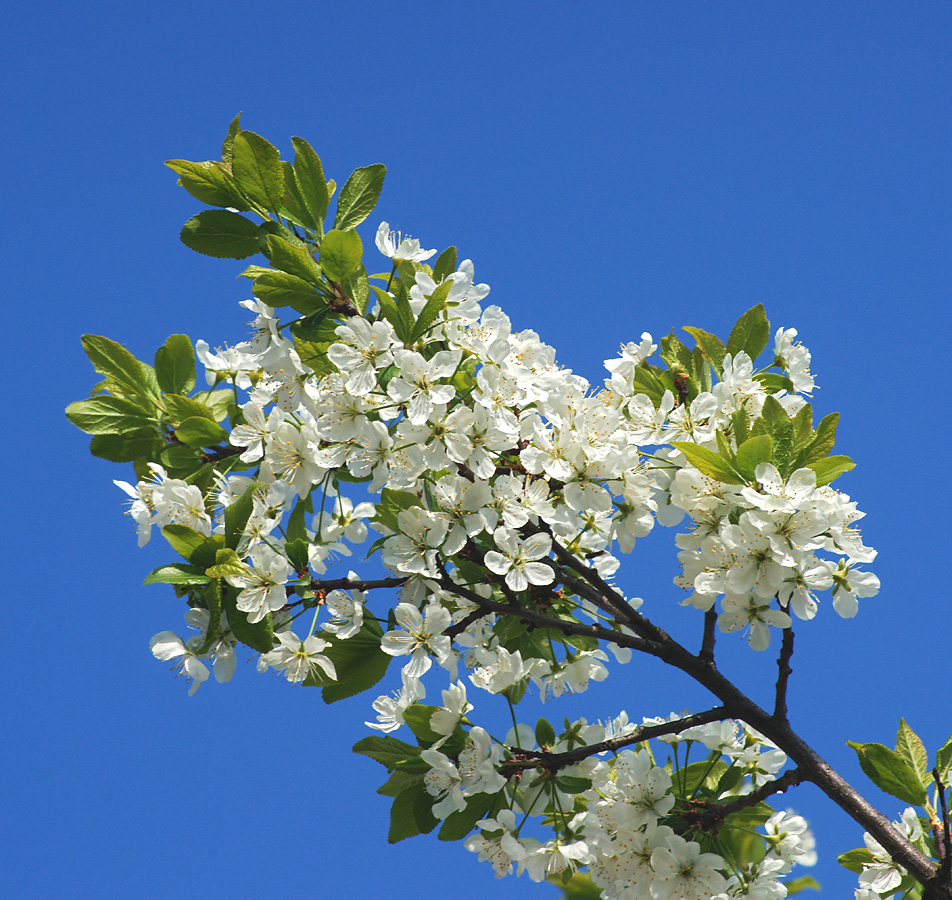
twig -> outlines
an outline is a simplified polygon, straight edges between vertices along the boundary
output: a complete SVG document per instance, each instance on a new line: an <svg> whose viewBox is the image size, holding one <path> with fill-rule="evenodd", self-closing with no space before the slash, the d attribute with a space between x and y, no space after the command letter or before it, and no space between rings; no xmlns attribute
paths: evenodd
<svg viewBox="0 0 952 900"><path fill-rule="evenodd" d="M787 705L786 696L789 677L792 672L790 661L794 647L794 632L791 624L783 630L782 644L778 659L778 677L776 685L776 694L774 714L774 718L783 721L787 721Z"/></svg>
<svg viewBox="0 0 952 900"><path fill-rule="evenodd" d="M717 613L713 607L705 611L704 628L701 648L698 654L699 658L713 665L714 661L715 629Z"/></svg>
<svg viewBox="0 0 952 900"><path fill-rule="evenodd" d="M558 753L541 750L536 751L526 750L513 751L518 758L507 761L500 768L503 774L528 768L543 768L548 771L553 772L599 753L608 752L616 753L621 748L661 736L680 733L690 728L716 721L722 720L729 717L726 707L720 706L709 710L669 722L642 726L629 734L593 744Z"/></svg>

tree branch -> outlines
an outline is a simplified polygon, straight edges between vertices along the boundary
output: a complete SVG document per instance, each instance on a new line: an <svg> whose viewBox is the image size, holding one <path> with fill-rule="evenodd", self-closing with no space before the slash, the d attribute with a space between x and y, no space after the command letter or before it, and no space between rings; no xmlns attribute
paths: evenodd
<svg viewBox="0 0 952 900"><path fill-rule="evenodd" d="M704 628L701 648L697 656L712 665L714 662L715 628L717 617L716 609L712 608L705 611Z"/></svg>
<svg viewBox="0 0 952 900"><path fill-rule="evenodd" d="M778 660L778 678L776 684L776 691L774 717L779 720L787 721L787 707L786 696L789 676L792 672L790 661L794 647L794 633L792 624L783 630L782 644Z"/></svg>
<svg viewBox="0 0 952 900"><path fill-rule="evenodd" d="M499 769L503 774L528 768L543 768L548 771L553 772L599 753L608 752L616 753L619 749L654 738L666 735L677 734L696 726L722 720L730 717L725 706L721 706L709 710L669 722L642 726L629 734L610 739L596 744L583 746L559 753L542 750L513 750L514 758L502 764Z"/></svg>

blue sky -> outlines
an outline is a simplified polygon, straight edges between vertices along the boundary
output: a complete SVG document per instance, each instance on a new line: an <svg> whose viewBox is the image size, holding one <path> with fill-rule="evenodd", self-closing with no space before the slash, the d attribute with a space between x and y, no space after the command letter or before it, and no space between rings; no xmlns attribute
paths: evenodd
<svg viewBox="0 0 952 900"><path fill-rule="evenodd" d="M164 586L141 586L145 572L172 559L156 540L139 552L112 478L131 478L129 469L94 459L61 412L95 383L79 342L81 333L107 334L145 358L173 331L217 345L241 339L245 326L243 264L197 256L178 242L180 225L198 209L162 161L215 158L232 116L289 152L291 134L308 138L339 182L356 166L384 162L389 171L380 206L363 228L366 244L380 218L436 248L456 244L519 328L534 327L565 364L595 381L620 342L690 324L725 335L741 312L762 301L774 326L796 327L813 353L817 412L841 411L838 448L858 463L838 484L859 502L884 589L846 623L827 609L797 636L790 718L808 740L891 817L902 810L865 781L845 740L891 742L902 715L934 751L952 732L948 593L943 559L948 538L950 260L952 7L944 3L415 3L54 3L38 0L8 13L4 55L5 293L12 314L3 490L7 651L2 657L4 894L29 897L257 896L274 893L361 896L555 897L555 889L512 878L498 882L460 846L423 837L390 847L378 766L348 750L363 735L373 694L333 706L244 666L230 685L207 684L192 699L147 650L155 631L181 628L183 610ZM650 661L636 661L553 715L654 715L709 706L706 693ZM645 600L644 611L690 645L697 639L697 616L678 607L671 531L664 531L624 564L619 583ZM854 877L835 865L836 854L861 843L861 830L808 786L787 797L814 824L821 856L814 873L830 897L850 896ZM721 640L723 670L767 703L775 664L737 638Z"/></svg>

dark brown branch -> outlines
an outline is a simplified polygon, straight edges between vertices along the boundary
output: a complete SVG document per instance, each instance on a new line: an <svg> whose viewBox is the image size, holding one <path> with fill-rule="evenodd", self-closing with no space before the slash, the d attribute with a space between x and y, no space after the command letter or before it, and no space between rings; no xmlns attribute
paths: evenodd
<svg viewBox="0 0 952 900"><path fill-rule="evenodd" d="M939 874L948 881L952 872L952 827L950 823L949 811L945 794L946 788L941 779L938 769L934 767L932 774L935 780L938 798L942 813L942 823L934 822L933 831L937 848L937 854L940 861Z"/></svg>
<svg viewBox="0 0 952 900"><path fill-rule="evenodd" d="M787 703L786 696L789 677L792 672L790 661L794 647L794 633L792 624L783 630L781 650L778 659L778 678L776 684L774 718L783 721L787 721Z"/></svg>
<svg viewBox="0 0 952 900"><path fill-rule="evenodd" d="M460 621L452 625L442 633L450 638L454 638L467 629L469 625L490 614L492 612L481 608L477 608L469 613Z"/></svg>
<svg viewBox="0 0 952 900"><path fill-rule="evenodd" d="M698 654L699 658L713 665L714 661L715 629L717 613L713 607L705 611L704 628L701 648Z"/></svg>
<svg viewBox="0 0 952 900"><path fill-rule="evenodd" d="M485 613L491 612L503 615L513 616L536 626L559 631L564 634L583 635L656 655L653 645L643 639L594 624L586 625L580 622L570 622L550 616L528 607L504 604L485 598L463 586L453 582L443 569L443 573L438 583L449 592L457 594L473 602Z"/></svg>
<svg viewBox="0 0 952 900"><path fill-rule="evenodd" d="M379 588L390 588L401 587L407 583L409 577L394 577L375 580L352 580L345 578L322 580L315 580L309 585L310 589L328 591L338 589L348 589L360 591L366 591Z"/></svg>
<svg viewBox="0 0 952 900"><path fill-rule="evenodd" d="M748 793L726 803L709 805L702 814L702 818L710 818L712 825L705 824L709 830L723 822L725 818L733 813L755 806L766 798L775 794L784 792L790 787L802 783L805 779L803 772L797 767L784 773L776 779L769 781Z"/></svg>
<svg viewBox="0 0 952 900"><path fill-rule="evenodd" d="M511 750L515 757L500 766L500 771L505 775L527 768L542 768L550 772L554 772L564 767L581 761L595 754L606 752L616 753L619 749L654 738L666 735L677 734L696 726L729 718L726 708L722 706L713 709L669 722L642 726L629 734L610 739L596 744L583 746L559 753L545 751Z"/></svg>

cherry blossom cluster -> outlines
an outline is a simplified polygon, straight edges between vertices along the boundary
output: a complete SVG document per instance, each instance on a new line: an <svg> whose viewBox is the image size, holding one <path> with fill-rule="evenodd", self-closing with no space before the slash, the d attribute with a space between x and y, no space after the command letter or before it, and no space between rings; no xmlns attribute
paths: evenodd
<svg viewBox="0 0 952 900"><path fill-rule="evenodd" d="M405 285L410 314L427 327L405 341L385 307L396 294L378 288L379 304L336 325L317 371L269 306L257 298L242 304L255 315L250 339L214 353L204 341L196 345L209 385L231 383L241 414L228 439L245 470L222 474L207 494L151 463L151 480L118 484L127 495L141 546L156 528L182 524L204 536L225 534L227 511L252 489L252 507L232 558L219 564L248 624L271 623L274 647L259 656L258 669L279 671L292 683L328 684L338 677L331 649L360 635L376 634L381 652L401 662L401 689L374 700L371 728L384 735L400 729L427 694L424 678L436 662L453 682L428 724L436 738L421 754L434 817L442 822L482 794L505 798L466 843L501 876L514 869L535 879L586 866L607 900L786 896L780 876L815 859L811 835L801 817L780 811L759 822L767 850L761 862L740 868L685 835L685 800L674 783L680 770L658 766L645 744L608 758L596 752L532 786L526 742L517 728L503 744L465 718L472 709L463 683L516 702L533 683L543 698L579 692L607 676L610 657L595 639L562 635L537 645L506 630L513 611L530 609L556 623L597 623L620 637L603 643L620 664L629 660L631 627L615 615L620 607L633 615L643 601L624 597L610 582L620 561L655 524L690 526L676 537L687 605L709 612L720 599L719 627L726 633L745 629L754 650L769 646L770 630L815 617L824 590L838 614L849 618L880 587L876 576L859 568L876 556L859 538L857 505L802 466L784 478L771 462L760 462L746 483L727 483L702 472L675 443L738 450L737 415L754 424L772 402L793 418L815 386L808 353L790 328L776 331L773 359L795 390L771 389L743 350L722 358L716 383L690 397L668 389L652 400L638 374L658 348L650 334L622 347L601 388L556 363L554 351L532 331L514 332L509 317L497 306L482 307L489 287L476 283L469 260L438 284L418 242L396 239L383 222L376 246L395 263L415 263L414 283ZM746 726L715 722L670 735L669 744L701 745L739 775L725 784L722 799L738 798L775 778L787 758ZM235 670L236 637L226 618L198 607L185 617L197 634L185 640L168 630L153 637L152 652L191 678L190 694L210 675L227 682ZM370 612L367 595L375 586L351 571L343 588L307 594L307 585L368 539L371 527L378 536L372 547L401 590L395 609ZM557 753L633 732L625 716L608 726L581 724L544 752ZM284 525L306 502L305 560L291 551ZM547 816L557 836L541 843L516 821ZM614 607L579 587L580 582L610 587ZM883 891L888 877L870 868L867 890ZM354 483L364 483L369 501L342 494ZM431 299L441 289L446 300L433 315ZM512 778L524 759L525 785Z"/></svg>

